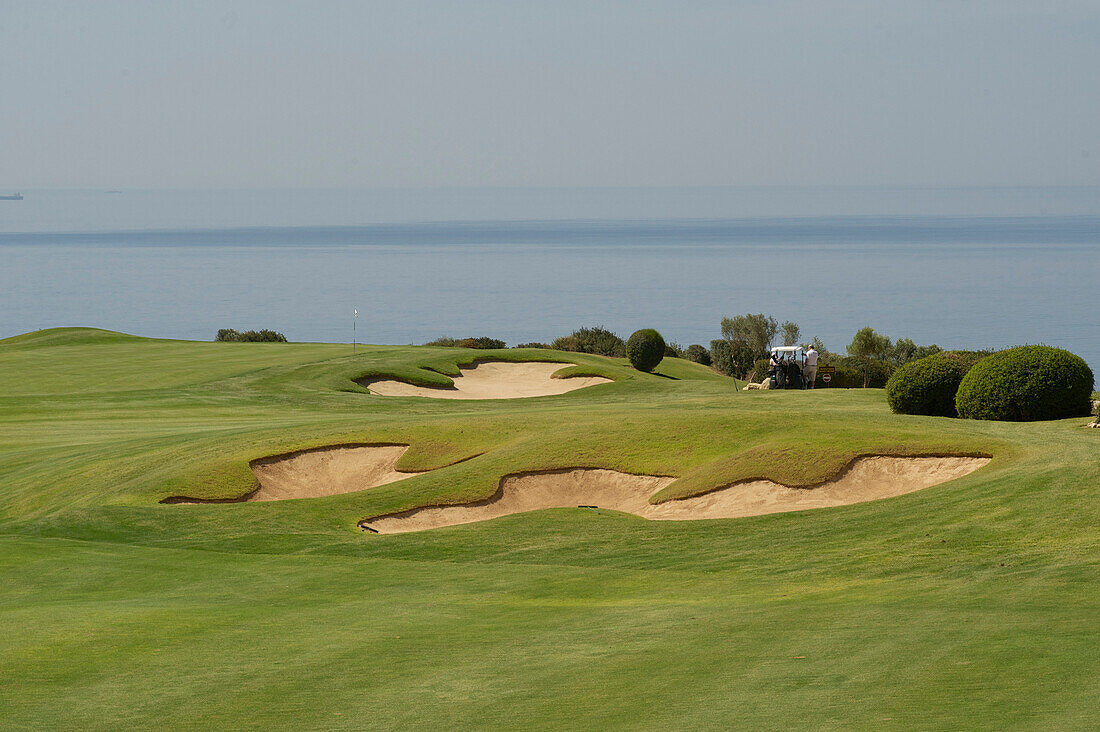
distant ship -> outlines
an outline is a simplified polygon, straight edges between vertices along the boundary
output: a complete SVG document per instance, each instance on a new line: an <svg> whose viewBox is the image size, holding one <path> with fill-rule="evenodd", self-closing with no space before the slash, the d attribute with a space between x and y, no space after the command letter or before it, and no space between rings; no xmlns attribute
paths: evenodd
<svg viewBox="0 0 1100 732"><path fill-rule="evenodd" d="M11 194L0 194L0 200L23 200L24 196L20 193L15 193Z"/></svg>

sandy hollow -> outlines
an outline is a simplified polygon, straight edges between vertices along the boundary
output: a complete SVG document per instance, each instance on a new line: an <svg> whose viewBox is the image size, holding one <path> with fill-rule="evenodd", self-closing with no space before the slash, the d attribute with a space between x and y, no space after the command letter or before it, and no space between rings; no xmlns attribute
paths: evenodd
<svg viewBox="0 0 1100 732"><path fill-rule="evenodd" d="M498 362L486 361L460 367L460 375L453 378L454 388L419 386L396 380L362 380L358 382L373 393L384 396L414 396L447 399L504 399L534 397L561 394L578 389L604 383L610 383L610 379L599 377L589 377L551 378L552 374L571 365L566 363L528 362Z"/></svg>
<svg viewBox="0 0 1100 732"><path fill-rule="evenodd" d="M901 495L961 477L989 463L989 458L961 457L898 457L876 456L856 459L839 477L813 488L791 488L766 480L739 483L696 497L650 504L649 497L672 482L675 478L633 475L604 469L578 469L510 475L502 479L497 494L489 500L457 506L427 507L360 521L362 529L379 533L403 533L487 520L515 513L551 508L591 506L630 513L652 520L680 520L733 518L852 504Z"/></svg>
<svg viewBox="0 0 1100 732"><path fill-rule="evenodd" d="M348 493L367 489L394 482L417 474L396 470L396 463L408 449L408 445L351 445L320 448L255 460L250 465L258 483L256 490L239 499L220 499L208 500L180 497L168 498L161 502L183 504L281 500L299 498L310 498Z"/></svg>

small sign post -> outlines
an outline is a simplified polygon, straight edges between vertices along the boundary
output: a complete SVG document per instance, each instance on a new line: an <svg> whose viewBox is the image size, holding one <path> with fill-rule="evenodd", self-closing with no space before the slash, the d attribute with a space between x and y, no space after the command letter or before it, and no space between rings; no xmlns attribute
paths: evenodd
<svg viewBox="0 0 1100 732"><path fill-rule="evenodd" d="M818 372L821 376L822 381L825 385L829 385L835 372L835 366L829 365L823 365L818 368Z"/></svg>

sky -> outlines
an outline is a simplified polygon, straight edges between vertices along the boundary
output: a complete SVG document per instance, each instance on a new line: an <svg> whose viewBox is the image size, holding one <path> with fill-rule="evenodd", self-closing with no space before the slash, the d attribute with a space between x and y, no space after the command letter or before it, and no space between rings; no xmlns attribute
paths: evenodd
<svg viewBox="0 0 1100 732"><path fill-rule="evenodd" d="M815 0L466 2L417 0L390 2L67 2L0 0L0 188L251 188L806 185L1100 185L1100 3L1093 0Z"/></svg>

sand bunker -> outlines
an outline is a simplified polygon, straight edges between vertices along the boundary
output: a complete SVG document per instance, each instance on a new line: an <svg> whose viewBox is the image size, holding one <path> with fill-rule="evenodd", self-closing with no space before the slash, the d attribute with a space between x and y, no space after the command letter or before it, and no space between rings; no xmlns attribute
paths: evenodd
<svg viewBox="0 0 1100 732"><path fill-rule="evenodd" d="M414 396L447 399L504 399L534 397L561 394L578 389L604 383L610 383L610 379L599 377L576 377L553 379L552 374L571 365L566 363L526 362L481 362L460 367L461 374L453 378L454 388L419 386L395 380L359 381L374 394L386 396Z"/></svg>
<svg viewBox="0 0 1100 732"><path fill-rule="evenodd" d="M417 474L395 470L397 461L408 449L407 445L327 447L252 461L251 467L260 487L240 499L216 499L208 500L180 497L167 498L162 502L189 504L279 500L328 496L364 490L400 480Z"/></svg>
<svg viewBox="0 0 1100 732"><path fill-rule="evenodd" d="M685 520L742 517L858 503L900 495L958 478L988 464L989 458L959 457L877 457L858 458L839 477L813 488L790 488L767 480L740 483L696 497L650 505L649 497L675 480L669 477L641 476L600 469L578 469L506 476L493 499L465 505L415 509L359 522L363 529L380 533L403 533L487 520L511 514L548 508L589 506L632 513L651 520Z"/></svg>

